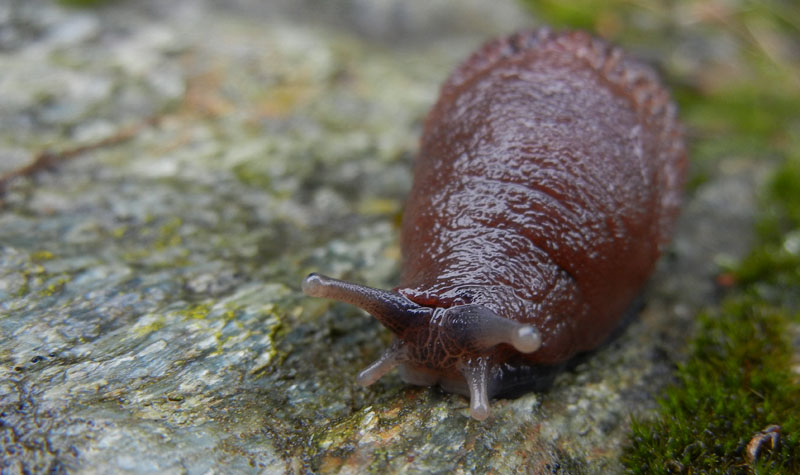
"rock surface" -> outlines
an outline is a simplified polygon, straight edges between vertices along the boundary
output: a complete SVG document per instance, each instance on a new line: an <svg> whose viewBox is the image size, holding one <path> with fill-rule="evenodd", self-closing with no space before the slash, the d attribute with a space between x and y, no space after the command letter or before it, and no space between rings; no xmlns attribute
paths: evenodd
<svg viewBox="0 0 800 475"><path fill-rule="evenodd" d="M466 399L434 389L408 387L392 374L366 390L355 385L355 375L389 342L389 334L369 317L349 307L302 297L298 283L312 270L384 288L391 287L399 271L398 226L422 121L449 69L486 38L536 23L510 1L384 0L237 2L113 2L92 10L65 10L46 1L8 0L0 12L0 175L20 168L45 149L71 157L53 168L10 182L0 212L0 424L3 473L59 472L106 473L245 473L403 471L608 473L622 470L617 460L632 416L650 410L680 356L696 310L715 298L713 279L718 261L745 253L754 213L754 171L746 165L721 169L689 197L675 243L645 295L646 306L612 341L558 376L551 390L493 402L493 417L482 424L468 418ZM118 140L71 155L67 151L116 136Z"/></svg>

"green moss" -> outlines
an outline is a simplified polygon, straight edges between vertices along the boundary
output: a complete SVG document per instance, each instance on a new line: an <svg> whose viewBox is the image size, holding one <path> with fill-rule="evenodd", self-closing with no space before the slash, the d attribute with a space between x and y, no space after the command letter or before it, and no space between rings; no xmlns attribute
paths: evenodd
<svg viewBox="0 0 800 475"><path fill-rule="evenodd" d="M113 238L118 239L122 239L125 235L128 230L128 226L126 225L122 225L111 229L110 234Z"/></svg>
<svg viewBox="0 0 800 475"><path fill-rule="evenodd" d="M30 258L35 262L42 262L50 260L55 257L53 253L49 251L45 250L40 250L32 253Z"/></svg>
<svg viewBox="0 0 800 475"><path fill-rule="evenodd" d="M138 326L134 329L137 336L144 336L161 329L165 326L165 322L161 317L148 324L142 326Z"/></svg>
<svg viewBox="0 0 800 475"><path fill-rule="evenodd" d="M61 291L65 285L69 282L69 279L64 277L60 277L39 292L41 296L51 296Z"/></svg>
<svg viewBox="0 0 800 475"><path fill-rule="evenodd" d="M233 172L236 177L242 184L261 189L269 189L272 187L273 177L262 161L246 161L233 167Z"/></svg>
<svg viewBox="0 0 800 475"><path fill-rule="evenodd" d="M733 133L741 135L726 135L725 139L747 140L753 143L764 140L768 141L779 137L786 132L783 126L786 122L793 119L800 104L800 97L789 97L780 91L763 90L758 84L745 83L719 89L709 94L695 89L681 88L674 88L675 96L682 108L682 117L687 123L700 125L708 135L723 133Z"/></svg>
<svg viewBox="0 0 800 475"><path fill-rule="evenodd" d="M180 311L179 313L186 319L204 319L208 317L211 311L212 304L208 303L203 303L194 305Z"/></svg>
<svg viewBox="0 0 800 475"><path fill-rule="evenodd" d="M237 314L236 310L230 309L232 310L227 310L223 313L222 318L223 320L228 321L232 321L236 319L237 315Z"/></svg>
<svg viewBox="0 0 800 475"><path fill-rule="evenodd" d="M579 0L568 2L562 2L550 0L524 0L521 2L531 9L538 15L546 19L549 24L560 27L565 27L578 28L590 30L595 30L597 24L600 20L617 2L600 2L593 0Z"/></svg>
<svg viewBox="0 0 800 475"><path fill-rule="evenodd" d="M22 271L21 274L24 280L23 284L20 286L15 295L18 298L27 296L32 290L34 288L40 285L41 281L47 277L44 267L38 264L34 264Z"/></svg>
<svg viewBox="0 0 800 475"><path fill-rule="evenodd" d="M786 152L787 124L797 127L800 119L796 112L800 106L800 96L797 92L797 66L780 63L781 47L792 48L791 44L781 45L777 32L791 38L797 35L796 26L800 20L800 9L779 1L745 2L741 9L732 8L719 15L709 16L703 13L706 7L701 1L690 1L681 6L673 2L633 2L624 0L561 2L553 0L521 0L539 19L557 28L584 29L623 45L634 53L643 52L654 58L664 58L658 64L681 110L681 118L695 139L689 143L693 165L702 172L706 162L750 152ZM713 39L737 49L736 63L728 74L724 69L714 73L715 64L702 64L688 74L674 62L675 51L686 39ZM759 36L755 39L741 35L741 31L751 31ZM697 15L692 25L686 26L686 15ZM713 72L704 75L704 68Z"/></svg>
<svg viewBox="0 0 800 475"><path fill-rule="evenodd" d="M800 183L800 144L797 144L795 150L796 155L787 161L772 178L768 191L769 207L766 211L765 218L760 224L759 229L760 233L769 244L785 246L792 254L797 254L797 248L791 244L787 246L785 241L787 237L791 237L791 233L800 227Z"/></svg>
<svg viewBox="0 0 800 475"><path fill-rule="evenodd" d="M684 471L783 473L800 473L800 413L797 409L800 398L800 388L792 371L792 348L787 336L789 325L800 324L800 159L790 158L777 171L766 187L763 215L758 226L759 243L747 258L730 270L738 284L719 309L700 314L698 327L687 362L678 369L678 385L669 389L660 402L660 410L656 419L633 422L631 443L622 459L633 473ZM771 424L781 425L781 443L778 451L768 452L754 465L748 462L744 448L755 434Z"/></svg>
<svg viewBox="0 0 800 475"><path fill-rule="evenodd" d="M182 225L182 220L178 217L174 217L160 227L158 236L154 244L155 244L156 249L162 250L168 248L180 245L182 241L180 233L180 229Z"/></svg>
<svg viewBox="0 0 800 475"><path fill-rule="evenodd" d="M783 311L750 294L727 299L721 310L703 314L699 317L697 337L693 340L690 358L678 371L678 385L669 389L660 402L659 416L653 420L634 420L632 427L632 442L622 459L632 473L652 473L689 472L734 473L756 468L748 463L745 448L752 437L769 425L776 424L782 427L781 445L777 452L765 451L758 463L759 473L800 473L800 416L796 409L800 396L800 387L794 384L791 374L790 347L784 335L789 318Z"/></svg>
<svg viewBox="0 0 800 475"><path fill-rule="evenodd" d="M787 160L776 172L768 184L762 216L758 226L758 231L761 243L732 273L742 285L748 285L763 299L777 305L781 305L794 315L794 320L800 323L797 313L800 308L800 147L798 147L798 155Z"/></svg>
<svg viewBox="0 0 800 475"><path fill-rule="evenodd" d="M24 276L24 280L23 284L19 287L14 296L20 298L27 296L30 291L30 281L29 283L30 278L26 273Z"/></svg>
<svg viewBox="0 0 800 475"><path fill-rule="evenodd" d="M59 4L70 7L84 8L95 7L99 6L105 3L109 3L109 0L56 0Z"/></svg>

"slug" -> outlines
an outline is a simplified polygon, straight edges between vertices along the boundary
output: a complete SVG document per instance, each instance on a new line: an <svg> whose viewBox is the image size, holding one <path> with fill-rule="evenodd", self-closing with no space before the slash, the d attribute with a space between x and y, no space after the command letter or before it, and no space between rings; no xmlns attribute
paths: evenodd
<svg viewBox="0 0 800 475"><path fill-rule="evenodd" d="M621 50L583 32L555 33L545 29L514 34L488 43L461 64L442 85L439 98L425 121L411 190L403 218L400 243L404 257L400 285L393 291L380 290L311 273L301 284L306 295L334 299L358 306L373 315L396 336L387 351L357 376L358 384L369 386L397 365L405 382L418 385L435 385L470 396L470 416L481 421L490 415L489 398L519 385L520 375L535 375L535 368L556 366L599 345L616 327L643 286L668 242L678 212L688 162L674 104L651 68L625 55Z"/></svg>

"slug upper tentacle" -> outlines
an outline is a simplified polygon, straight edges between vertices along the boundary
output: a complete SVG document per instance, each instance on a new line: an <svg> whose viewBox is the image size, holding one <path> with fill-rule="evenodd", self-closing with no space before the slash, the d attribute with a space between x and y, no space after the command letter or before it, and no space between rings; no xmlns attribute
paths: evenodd
<svg viewBox="0 0 800 475"><path fill-rule="evenodd" d="M442 319L442 325L450 338L456 338L466 349L476 352L485 351L501 343L511 345L518 351L522 353L531 353L537 350L541 345L541 337L537 329L529 324L524 324L498 315L482 305L469 304L451 307L445 310Z"/></svg>
<svg viewBox="0 0 800 475"><path fill-rule="evenodd" d="M545 29L518 33L487 43L451 73L426 120L402 226L401 243L404 259L400 285L393 291L380 290L312 274L302 283L305 294L349 302L372 314L397 337L391 348L357 377L360 384L369 385L396 366L407 383L439 386L470 396L470 414L481 421L490 415L489 397L520 386L520 378L536 374L536 368L555 367L577 354L595 348L613 331L647 279L669 239L678 211L688 164L676 108L652 69L599 39L582 32L555 33Z"/></svg>
<svg viewBox="0 0 800 475"><path fill-rule="evenodd" d="M378 319L382 324L395 333L405 332L409 327L424 325L426 309L395 292L386 291L328 277L313 272L303 280L302 289L307 296L330 298L354 305L366 311Z"/></svg>

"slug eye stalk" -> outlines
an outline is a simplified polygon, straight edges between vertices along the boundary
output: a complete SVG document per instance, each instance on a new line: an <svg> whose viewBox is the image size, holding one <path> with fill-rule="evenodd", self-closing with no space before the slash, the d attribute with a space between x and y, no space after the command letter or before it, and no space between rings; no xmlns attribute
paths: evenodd
<svg viewBox="0 0 800 475"><path fill-rule="evenodd" d="M403 335L410 327L422 324L426 315L430 314L430 309L417 304L398 293L369 287L328 277L320 274L311 273L302 281L302 290L308 296L334 299L361 308L376 318L386 327L397 335Z"/></svg>
<svg viewBox="0 0 800 475"><path fill-rule="evenodd" d="M498 344L503 343L510 345L522 353L531 353L539 349L542 343L539 331L534 326L505 318L498 315L484 306L471 304L452 307L444 310L441 324L449 337L462 343L465 350L476 352L488 349Z"/></svg>

